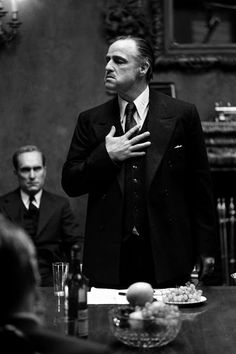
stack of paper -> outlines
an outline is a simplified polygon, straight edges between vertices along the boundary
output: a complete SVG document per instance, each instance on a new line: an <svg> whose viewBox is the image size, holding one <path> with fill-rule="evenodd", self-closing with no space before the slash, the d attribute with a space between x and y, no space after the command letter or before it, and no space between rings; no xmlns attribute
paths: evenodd
<svg viewBox="0 0 236 354"><path fill-rule="evenodd" d="M89 305L96 304L128 304L128 302L126 298L126 290L122 290L103 288L98 288L92 287L90 291L88 293L88 303Z"/></svg>

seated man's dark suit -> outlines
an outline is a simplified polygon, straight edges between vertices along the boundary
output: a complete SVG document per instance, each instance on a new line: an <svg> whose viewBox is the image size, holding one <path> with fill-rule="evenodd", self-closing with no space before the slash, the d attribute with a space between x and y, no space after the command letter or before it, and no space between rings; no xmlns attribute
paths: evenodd
<svg viewBox="0 0 236 354"><path fill-rule="evenodd" d="M52 262L59 261L68 260L70 249L73 244L78 243L79 232L78 227L70 207L69 202L66 198L56 195L44 190L42 194L40 206L37 217L34 222L37 223L35 229L36 230L35 234L31 233L32 226L28 230L25 223L27 211L21 199L20 192L20 188L5 195L0 197L0 212L4 214L8 219L24 228L30 235L32 237L37 250L38 260L42 286L52 286Z"/></svg>

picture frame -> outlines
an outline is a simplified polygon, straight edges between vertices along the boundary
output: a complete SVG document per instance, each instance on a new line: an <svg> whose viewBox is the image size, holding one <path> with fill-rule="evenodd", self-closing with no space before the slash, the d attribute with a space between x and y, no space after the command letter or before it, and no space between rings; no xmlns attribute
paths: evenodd
<svg viewBox="0 0 236 354"><path fill-rule="evenodd" d="M228 23L227 27L227 19L236 18L225 14L224 23L224 28L233 28L233 30L224 31L225 40L221 42L206 41L208 35L205 35L205 42L189 41L191 42L181 42L176 40L175 30L176 18L176 12L175 1L181 0L151 0L151 12L154 37L155 61L156 68L168 69L172 68L197 70L202 69L210 69L215 67L227 69L236 69L236 32L234 23ZM182 0L182 6L186 6L186 10L190 8L191 4L202 3L202 9L207 9L207 6L213 6L216 15L223 11L235 11L236 16L236 5L230 5L230 1L216 0L214 2L210 0ZM204 16L207 16L207 13L203 13L199 20L204 21ZM230 33L235 32L231 39ZM199 17L202 11L199 10ZM204 23L200 24L203 28ZM186 27L186 31L190 30Z"/></svg>
<svg viewBox="0 0 236 354"><path fill-rule="evenodd" d="M158 91L168 95L174 98L176 98L176 93L175 84L172 82L156 82L154 81L149 83L150 88Z"/></svg>

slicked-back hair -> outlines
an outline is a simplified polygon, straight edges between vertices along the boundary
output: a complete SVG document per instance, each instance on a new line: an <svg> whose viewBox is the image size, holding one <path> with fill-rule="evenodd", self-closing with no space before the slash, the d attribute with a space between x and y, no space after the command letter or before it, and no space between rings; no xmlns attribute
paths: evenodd
<svg viewBox="0 0 236 354"><path fill-rule="evenodd" d="M153 75L154 65L155 60L154 53L153 49L149 41L141 37L137 37L132 35L126 35L122 36L119 36L113 39L111 43L112 44L117 41L120 40L124 40L129 39L133 40L136 44L138 52L139 58L139 59L144 61L146 60L149 64L149 68L147 72L146 77L147 82L148 82L152 79Z"/></svg>
<svg viewBox="0 0 236 354"><path fill-rule="evenodd" d="M26 145L19 148L15 152L12 157L12 162L15 169L16 170L18 170L18 159L19 155L20 155L27 152L32 152L36 151L40 153L42 157L42 162L44 167L46 163L46 158L42 151L35 145Z"/></svg>

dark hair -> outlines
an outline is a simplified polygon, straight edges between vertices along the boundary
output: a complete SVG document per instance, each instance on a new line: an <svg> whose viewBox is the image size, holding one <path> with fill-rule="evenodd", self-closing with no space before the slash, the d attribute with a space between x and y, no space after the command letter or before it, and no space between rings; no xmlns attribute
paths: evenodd
<svg viewBox="0 0 236 354"><path fill-rule="evenodd" d="M18 168L18 156L24 153L28 152L32 152L36 151L40 153L42 157L43 166L45 166L46 162L46 159L44 154L43 153L37 146L33 145L26 145L17 149L17 150L13 155L12 159L13 165L16 171Z"/></svg>
<svg viewBox="0 0 236 354"><path fill-rule="evenodd" d="M39 285L39 274L35 248L33 243L24 230L18 226L15 225L0 214L0 276L2 287L0 294L0 324L4 323L8 316L9 316L20 307L25 298L26 295L31 292L36 291L36 286Z"/></svg>
<svg viewBox="0 0 236 354"><path fill-rule="evenodd" d="M122 35L124 36L119 36L112 40L111 44L119 40L124 40L129 39L133 40L136 44L138 51L139 55L139 59L148 61L149 65L149 68L146 75L147 82L148 82L152 79L153 75L154 65L155 60L154 56L154 52L150 42L142 37L138 37L130 35Z"/></svg>

